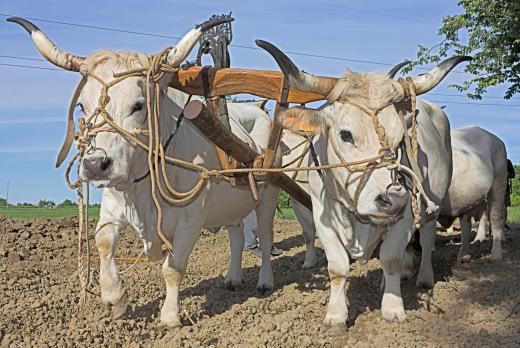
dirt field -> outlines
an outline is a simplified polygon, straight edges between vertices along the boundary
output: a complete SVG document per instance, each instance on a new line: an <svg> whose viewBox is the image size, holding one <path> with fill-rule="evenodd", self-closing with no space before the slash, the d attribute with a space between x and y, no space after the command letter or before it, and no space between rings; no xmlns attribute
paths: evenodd
<svg viewBox="0 0 520 348"><path fill-rule="evenodd" d="M131 302L131 308L122 319L110 320L95 297L91 297L84 311L79 311L77 277L72 276L76 268L76 221L69 218L60 219L16 220L0 217L0 343L1 347L124 346L188 347L207 346L257 346L280 347L341 346L374 347L399 346L466 347L486 346L519 347L520 341L520 229L509 230L504 262L492 263L486 257L491 248L490 242L472 246L473 261L454 268L459 237L441 234L433 257L437 283L432 291L418 291L411 281L403 281L403 293L408 319L402 324L380 320L380 285L381 271L376 258L365 265L353 263L347 294L349 305L348 333L340 337L329 337L322 328L329 288L326 271L326 262L321 252L318 268L302 271L304 251L299 226L296 221L277 221L275 228L275 244L286 252L274 260L275 291L264 297L257 295L255 289L259 260L247 252L244 257L245 286L234 293L222 287L229 256L227 233L204 234L191 257L181 296L185 328L179 329L158 328L158 313L164 297L164 284L159 265L148 262L140 263L123 276ZM123 234L118 256L138 256L142 247L132 231Z"/></svg>

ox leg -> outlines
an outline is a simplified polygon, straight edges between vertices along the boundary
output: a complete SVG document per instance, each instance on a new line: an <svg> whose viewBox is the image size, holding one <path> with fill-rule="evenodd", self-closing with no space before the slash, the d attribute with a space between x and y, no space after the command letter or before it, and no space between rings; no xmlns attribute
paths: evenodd
<svg viewBox="0 0 520 348"><path fill-rule="evenodd" d="M166 284L166 297L161 309L160 322L160 326L175 327L182 326L180 316L180 303L179 294L180 286L186 271L189 256L201 232L202 227L194 222L182 221L177 227L172 241L173 247L172 253L168 252L162 267L163 276Z"/></svg>
<svg viewBox="0 0 520 348"><path fill-rule="evenodd" d="M297 217L302 228L302 232L304 239L306 247L305 260L304 259L303 269L307 269L311 268L315 266L317 262L317 254L315 244L315 227L313 222L312 213L302 205L296 201L292 200L292 202L295 214Z"/></svg>
<svg viewBox="0 0 520 348"><path fill-rule="evenodd" d="M460 217L461 229L461 245L458 256L457 261L460 262L464 262L469 261L471 257L469 252L469 248L471 235L471 217L468 213Z"/></svg>
<svg viewBox="0 0 520 348"><path fill-rule="evenodd" d="M492 260L501 260L503 257L502 242L504 238L503 230L504 224L504 195L504 189L495 190L495 183L494 185L491 194L490 222L493 241L491 256ZM499 192L497 195L497 191Z"/></svg>
<svg viewBox="0 0 520 348"><path fill-rule="evenodd" d="M99 277L100 286L101 300L104 305L111 307L112 315L114 319L118 318L125 313L128 303L128 299L115 259L115 252L121 227L119 224L115 224L111 221L100 219L97 226L97 230L95 238L96 244L100 257L100 279Z"/></svg>
<svg viewBox="0 0 520 348"><path fill-rule="evenodd" d="M348 255L344 249L342 249L342 245L339 240L327 242L323 242L321 238L328 260L328 270L330 282L330 296L326 314L324 321L324 325L329 328L336 326L343 328L346 328L346 324L348 313L345 296L345 288L346 280L349 270L349 262Z"/></svg>
<svg viewBox="0 0 520 348"><path fill-rule="evenodd" d="M420 242L422 251L421 254L421 262L416 282L416 286L420 288L432 288L434 284L434 276L431 257L432 255L433 243L434 245L436 230L436 219L428 222L421 227L419 231L420 237Z"/></svg>
<svg viewBox="0 0 520 348"><path fill-rule="evenodd" d="M384 238L380 251L380 260L382 265L384 277L384 290L381 307L382 317L387 320L392 320L403 321L406 317L401 292L401 275L406 248L412 232L411 230L407 231L402 223L398 223L388 231Z"/></svg>
<svg viewBox="0 0 520 348"><path fill-rule="evenodd" d="M347 253L343 246L344 245L336 233L330 229L319 234L320 240L327 256L329 277L330 281L330 295L326 315L324 321L325 328L339 327L341 329L346 329L346 324L348 313L348 309L346 304L345 291L346 280L349 270L349 258Z"/></svg>
<svg viewBox="0 0 520 348"><path fill-rule="evenodd" d="M229 236L231 252L231 257L229 269L227 276L224 283L227 288L231 290L235 290L243 284L243 279L241 263L242 265L242 256L245 237L244 239L243 223L238 224L240 225L226 226Z"/></svg>
<svg viewBox="0 0 520 348"><path fill-rule="evenodd" d="M401 276L402 279L411 279L414 275L415 269L414 260L415 252L413 247L410 242L405 249L405 254ZM382 289L384 288L384 282L382 282L381 290Z"/></svg>
<svg viewBox="0 0 520 348"><path fill-rule="evenodd" d="M489 227L488 209L485 209L482 214L480 219L479 222L477 233L472 243L482 242L486 239Z"/></svg>
<svg viewBox="0 0 520 348"><path fill-rule="evenodd" d="M276 211L276 205L279 189L271 185L268 185L260 200L256 209L257 221L257 235L259 239L260 246L262 253L262 259L257 286L257 290L262 294L272 289L274 285L273 274L271 264L271 253L273 241L273 222Z"/></svg>

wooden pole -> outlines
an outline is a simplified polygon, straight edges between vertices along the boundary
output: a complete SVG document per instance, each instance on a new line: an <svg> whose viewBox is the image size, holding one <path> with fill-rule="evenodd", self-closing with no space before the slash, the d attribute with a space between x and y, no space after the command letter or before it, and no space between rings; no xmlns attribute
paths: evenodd
<svg viewBox="0 0 520 348"><path fill-rule="evenodd" d="M201 101L196 100L189 102L184 109L184 117L197 127L210 141L223 150L239 162L249 166L251 165L259 154L255 152L252 148L235 135L222 124L219 120L212 116L207 107ZM284 173L269 173L268 178L270 182L288 193L294 199L312 211L312 206L310 196L298 185Z"/></svg>

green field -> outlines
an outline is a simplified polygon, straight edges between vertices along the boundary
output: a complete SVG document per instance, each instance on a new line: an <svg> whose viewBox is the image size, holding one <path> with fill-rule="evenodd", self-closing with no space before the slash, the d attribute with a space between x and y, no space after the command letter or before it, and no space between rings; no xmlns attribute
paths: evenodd
<svg viewBox="0 0 520 348"><path fill-rule="evenodd" d="M16 218L55 218L71 216L77 216L77 207L65 207L52 209L32 207L0 207L0 215L4 215ZM508 208L508 222L515 223L520 223L520 206ZM277 218L288 219L296 219L294 212L291 208L282 208L276 212ZM95 218L99 217L99 207L91 207L89 210L89 217L93 217Z"/></svg>
<svg viewBox="0 0 520 348"><path fill-rule="evenodd" d="M9 216L15 218L56 218L72 216L78 216L77 207L63 207L52 209L47 208L29 207L0 207L0 215L4 215ZM89 210L89 217L99 217L99 207L90 207Z"/></svg>

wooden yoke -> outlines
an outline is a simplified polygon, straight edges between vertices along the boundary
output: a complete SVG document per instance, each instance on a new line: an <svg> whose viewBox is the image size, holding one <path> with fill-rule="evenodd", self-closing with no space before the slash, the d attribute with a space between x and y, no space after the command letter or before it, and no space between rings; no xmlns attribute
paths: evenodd
<svg viewBox="0 0 520 348"><path fill-rule="evenodd" d="M287 102L289 91L289 84L286 78L284 76L280 93L280 99L276 105L271 131L269 137L268 145L265 151L265 155L263 163L263 168L271 168L275 159L277 150L280 142L283 130L282 123L282 116L283 110L289 106Z"/></svg>
<svg viewBox="0 0 520 348"><path fill-rule="evenodd" d="M245 93L280 102L282 98L281 94L284 78L283 72L278 71L262 70L227 68L207 68L207 78L209 85L209 97L215 96L230 95ZM179 70L174 74L170 83L170 87L180 90L188 94L204 96L203 79L202 67L194 66L189 68ZM301 91L293 87L289 87L287 97L286 103L304 104L312 102L326 99L326 96L318 94Z"/></svg>
<svg viewBox="0 0 520 348"><path fill-rule="evenodd" d="M213 143L227 152L238 161L245 164L252 164L259 155L259 154L224 126L219 120L212 116L210 110L200 101L195 100L190 102L184 109L184 116L192 123ZM297 184L284 173L269 173L268 178L270 182L285 191L293 198L312 211L312 206L310 196Z"/></svg>

